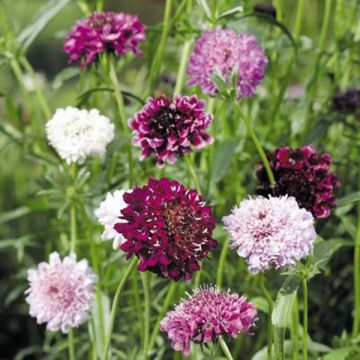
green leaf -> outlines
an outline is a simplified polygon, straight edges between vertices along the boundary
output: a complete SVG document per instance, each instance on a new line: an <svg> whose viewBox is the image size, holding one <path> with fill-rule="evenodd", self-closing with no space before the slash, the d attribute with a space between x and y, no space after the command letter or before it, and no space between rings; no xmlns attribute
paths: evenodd
<svg viewBox="0 0 360 360"><path fill-rule="evenodd" d="M360 201L360 191L358 191L345 196L339 199L338 202L337 206L338 208L341 207L346 206L353 203Z"/></svg>
<svg viewBox="0 0 360 360"><path fill-rule="evenodd" d="M299 278L291 275L286 278L283 284L278 293L272 315L272 321L274 332L274 343L275 353L278 359L283 359L284 355L284 347L285 331L288 326L291 314L293 303L296 297L299 285Z"/></svg>
<svg viewBox="0 0 360 360"><path fill-rule="evenodd" d="M219 15L217 20L220 20L227 17L235 15L239 13L244 13L244 7L241 5L230 9L224 12Z"/></svg>
<svg viewBox="0 0 360 360"><path fill-rule="evenodd" d="M226 92L228 88L228 84L225 81L219 69L216 69L215 72L211 78L212 81L216 86L220 93L224 93Z"/></svg>
<svg viewBox="0 0 360 360"><path fill-rule="evenodd" d="M350 355L353 351L357 351L355 347L345 347L343 348L337 349L325 355L322 359L325 360L350 360L349 354Z"/></svg>
<svg viewBox="0 0 360 360"><path fill-rule="evenodd" d="M40 9L34 16L34 22L28 26L18 35L17 39L21 46L25 52L31 44L44 29L51 20L71 1L69 0L48 0Z"/></svg>
<svg viewBox="0 0 360 360"><path fill-rule="evenodd" d="M29 208L24 206L7 212L3 212L0 216L0 225L12 220L13 220L26 215L30 213L31 211Z"/></svg>
<svg viewBox="0 0 360 360"><path fill-rule="evenodd" d="M59 89L66 81L71 79L79 75L80 71L79 67L67 67L56 76L53 82L52 87L55 90Z"/></svg>
<svg viewBox="0 0 360 360"><path fill-rule="evenodd" d="M206 0L197 0L198 4L202 7L205 13L208 18L211 18L211 12Z"/></svg>
<svg viewBox="0 0 360 360"><path fill-rule="evenodd" d="M221 143L217 148L211 174L212 181L216 183L222 179L230 168L230 165L235 152L236 146L238 141L233 139L229 139Z"/></svg>

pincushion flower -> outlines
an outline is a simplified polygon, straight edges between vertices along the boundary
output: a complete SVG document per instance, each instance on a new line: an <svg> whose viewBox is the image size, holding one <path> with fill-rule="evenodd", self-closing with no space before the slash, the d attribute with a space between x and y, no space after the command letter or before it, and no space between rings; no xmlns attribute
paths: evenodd
<svg viewBox="0 0 360 360"><path fill-rule="evenodd" d="M143 42L145 39L144 25L139 21L138 17L130 14L110 12L95 12L94 14L85 19L80 20L74 25L64 43L64 51L70 55L70 62L82 60L82 66L86 66L97 60L100 54L107 52L119 55L123 55L132 52L138 55L142 54L138 47L139 43Z"/></svg>
<svg viewBox="0 0 360 360"><path fill-rule="evenodd" d="M354 114L360 121L360 88L350 88L345 91L341 91L336 93L332 100L332 106L333 110L341 113L350 114Z"/></svg>
<svg viewBox="0 0 360 360"><path fill-rule="evenodd" d="M69 164L76 162L82 165L86 158L91 155L97 155L103 157L106 151L106 147L114 138L114 126L107 117L101 115L97 109L86 110L72 107L57 109L51 120L46 123L46 134L50 145L54 147L59 156Z"/></svg>
<svg viewBox="0 0 360 360"><path fill-rule="evenodd" d="M245 297L234 293L220 291L217 287L197 288L189 298L177 305L174 310L169 312L161 322L161 330L167 334L172 343L173 350L182 351L187 357L190 353L191 343L202 344L217 340L221 336L229 335L236 338L239 333L249 334L249 329L254 325L257 318L257 311L254 305L247 302Z"/></svg>
<svg viewBox="0 0 360 360"><path fill-rule="evenodd" d="M43 262L39 264L37 269L32 269L28 270L28 279L30 286L26 291L27 296L26 300L30 307L30 315L36 318L38 324L47 323L47 329L53 331L61 330L64 334L68 332L70 328L77 327L87 320L88 316L94 296L96 277L85 259L77 262L75 253L65 257L62 261L57 251L50 255L49 263Z"/></svg>
<svg viewBox="0 0 360 360"><path fill-rule="evenodd" d="M113 248L118 249L122 243L126 242L125 238L114 229L114 225L122 221L118 218L121 216L121 210L125 208L128 205L123 201L124 190L116 190L113 194L109 192L106 196L106 199L100 203L99 207L95 210L95 214L99 221L104 227L104 230L102 234L102 240L113 240Z"/></svg>
<svg viewBox="0 0 360 360"><path fill-rule="evenodd" d="M312 249L316 236L314 225L314 220L312 214L308 211L299 207L295 198L286 196L263 198L265 197L250 198L242 201L239 207L234 207L230 215L224 217L223 221L225 228L230 234L230 247L236 250L239 256L246 259L249 269L252 273L256 273L265 271L272 267L279 269L283 269L293 267L297 261L309 255Z"/></svg>
<svg viewBox="0 0 360 360"><path fill-rule="evenodd" d="M115 230L122 234L126 240L119 248L126 252L128 258L135 254L140 260L138 268L141 271L149 270L163 277L177 280L182 279L187 280L191 278L193 272L200 269L199 262L208 255L209 251L217 246L217 242L212 237L212 232L215 228L216 220L212 215L212 208L206 205L202 197L195 190L187 189L177 181L164 178L160 180L150 179L147 185L133 189L131 193L125 193L123 197L127 207L121 211L122 215L122 221L115 225Z"/></svg>
<svg viewBox="0 0 360 360"><path fill-rule="evenodd" d="M271 153L268 157L276 182L276 186L272 190L269 184L268 178L262 164L259 165L256 173L260 184L257 190L258 195L265 195L272 194L277 196L286 194L295 197L299 206L311 211L314 216L319 219L329 217L331 208L336 207L336 202L334 192L340 185L337 175L329 172L331 161L330 155L326 154L320 154L310 146L308 145L294 150L288 147L282 147Z"/></svg>
<svg viewBox="0 0 360 360"><path fill-rule="evenodd" d="M204 93L211 96L215 95L220 91L212 80L216 72L220 74L224 81L229 84L233 83L231 79L235 72L238 71L238 77L236 80L236 86L237 98L248 97L254 95L256 88L261 82L264 76L264 70L268 60L256 37L247 33L237 34L233 29L216 29L203 32L201 36L196 42L194 50L190 58L187 73L190 77L189 85L199 85Z"/></svg>
<svg viewBox="0 0 360 360"><path fill-rule="evenodd" d="M157 98L150 98L145 106L129 120L129 125L133 131L134 136L133 141L134 145L141 148L140 160L151 156L155 156L158 165L163 166L166 161L170 164L174 164L179 156L191 152L193 148L198 149L213 142L213 139L206 131L213 119L211 115L205 113L205 105L204 101L199 100L196 95L188 96L183 96L175 95L172 101L164 95Z"/></svg>

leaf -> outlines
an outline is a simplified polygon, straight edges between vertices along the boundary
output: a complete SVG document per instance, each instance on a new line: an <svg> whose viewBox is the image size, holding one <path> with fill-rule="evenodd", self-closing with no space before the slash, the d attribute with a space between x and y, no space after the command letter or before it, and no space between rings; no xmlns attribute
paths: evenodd
<svg viewBox="0 0 360 360"><path fill-rule="evenodd" d="M26 215L30 213L31 211L29 208L24 206L11 211L5 212L3 212L0 216L0 225L12 220L13 220Z"/></svg>
<svg viewBox="0 0 360 360"><path fill-rule="evenodd" d="M269 307L267 301L264 297L260 296L258 296L250 299L250 303L251 303L256 306L257 309L267 314L269 310Z"/></svg>
<svg viewBox="0 0 360 360"><path fill-rule="evenodd" d="M228 84L225 81L219 69L217 67L212 77L211 78L212 81L216 86L220 93L225 93L228 88Z"/></svg>
<svg viewBox="0 0 360 360"><path fill-rule="evenodd" d="M80 73L80 69L77 67L67 67L57 75L53 81L52 88L55 90L59 89L64 83L66 81L71 79L72 78L76 77Z"/></svg>
<svg viewBox="0 0 360 360"><path fill-rule="evenodd" d="M211 174L212 181L216 183L222 179L225 175L228 170L229 170L232 159L234 155L236 146L237 144L237 140L232 139L226 140L220 144L217 148Z"/></svg>
<svg viewBox="0 0 360 360"><path fill-rule="evenodd" d="M338 349L337 349L325 355L322 359L325 360L350 360L349 355L350 355L352 351L356 351L356 348L354 347L346 347Z"/></svg>
<svg viewBox="0 0 360 360"><path fill-rule="evenodd" d="M297 277L290 275L285 280L277 295L275 304L272 315L272 321L274 332L274 345L275 353L279 359L283 359L284 355L284 347L285 331L288 326L292 309L293 303L296 297L299 285L299 280Z"/></svg>
<svg viewBox="0 0 360 360"><path fill-rule="evenodd" d="M28 26L18 35L17 39L21 46L24 51L28 50L27 49L36 38L44 29L51 20L71 1L69 0L48 0L46 4L40 8L40 10L35 14L34 18L34 22Z"/></svg>
<svg viewBox="0 0 360 360"><path fill-rule="evenodd" d="M197 0L198 4L202 7L205 13L208 18L211 18L211 12L206 0Z"/></svg>
<svg viewBox="0 0 360 360"><path fill-rule="evenodd" d="M337 203L337 208L341 207L346 206L355 202L356 202L360 201L360 191L358 191L345 196L339 199Z"/></svg>
<svg viewBox="0 0 360 360"><path fill-rule="evenodd" d="M237 6L226 11L219 15L217 20L220 20L227 17L232 16L239 13L244 13L244 8L241 4L240 6Z"/></svg>

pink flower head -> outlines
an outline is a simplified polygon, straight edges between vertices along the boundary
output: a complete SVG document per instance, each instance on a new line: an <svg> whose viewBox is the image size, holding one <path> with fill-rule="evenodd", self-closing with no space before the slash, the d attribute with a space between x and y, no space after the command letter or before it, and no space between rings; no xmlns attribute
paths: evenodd
<svg viewBox="0 0 360 360"><path fill-rule="evenodd" d="M193 148L198 149L213 142L213 138L205 131L209 126L213 119L211 115L205 113L205 102L199 100L196 95L188 96L183 96L175 95L172 101L164 95L157 98L150 98L145 106L129 120L129 125L133 131L134 135L133 144L141 148L140 161L153 155L157 158L157 163L161 168L166 161L170 164L174 164L179 157L186 153L190 153Z"/></svg>
<svg viewBox="0 0 360 360"><path fill-rule="evenodd" d="M329 217L331 208L336 207L336 202L334 194L334 190L341 185L336 174L329 172L331 161L331 157L327 154L320 154L310 146L308 145L294 150L288 147L281 147L268 156L270 163L276 182L275 188L271 189L265 170L262 164L259 165L257 171L257 177L260 183L257 193L261 195L273 194L278 196L287 194L296 198L299 206L311 211L314 216L319 219Z"/></svg>
<svg viewBox="0 0 360 360"><path fill-rule="evenodd" d="M89 266L87 260L76 261L76 254L65 257L62 262L58 253L55 252L50 255L49 263L43 262L39 264L36 270L32 269L28 270L28 279L30 286L26 291L27 296L26 300L30 307L30 315L36 318L38 324L47 323L47 329L53 331L61 330L65 334L72 328L77 327L87 320L93 298L94 298L96 277Z"/></svg>
<svg viewBox="0 0 360 360"><path fill-rule="evenodd" d="M313 217L311 213L306 210L299 207L294 197L282 196L284 197L258 197L254 199L250 198L242 201L239 207L234 207L231 214L223 218L225 229L230 233L230 246L237 251L238 255L246 259L249 269L252 273L256 273L268 270L272 266L278 269L282 269L295 266L296 261L301 259L309 255L312 249L316 236Z"/></svg>
<svg viewBox="0 0 360 360"><path fill-rule="evenodd" d="M212 232L215 227L216 220L212 215L212 208L206 205L202 197L194 190L187 189L177 181L164 178L160 180L150 179L147 185L135 188L131 193L125 193L123 197L128 206L121 211L123 216L119 218L126 221L115 225L115 230L122 234L127 241L119 247L127 253L127 258L134 254L140 258L139 271L149 270L163 277L177 280L182 279L186 280L191 279L193 272L200 269L199 263L211 250L217 246L217 242L212 237Z"/></svg>
<svg viewBox="0 0 360 360"><path fill-rule="evenodd" d="M124 55L132 51L137 55L142 54L137 45L145 40L144 25L139 21L138 17L130 14L110 12L96 12L88 18L78 21L74 26L70 32L64 43L64 51L70 55L70 62L74 62L82 59L82 65L86 66L98 59L99 54L106 52L110 52L119 55Z"/></svg>
<svg viewBox="0 0 360 360"><path fill-rule="evenodd" d="M234 293L220 291L218 288L210 287L204 288L196 289L191 297L177 305L174 310L169 312L161 322L161 331L166 332L172 343L173 350L182 351L187 357L190 353L190 347L191 341L197 344L207 343L211 341L215 341L221 336L228 335L236 338L239 333L244 333L249 334L249 329L254 325L257 318L257 311L254 305L247 302L245 297Z"/></svg>
<svg viewBox="0 0 360 360"><path fill-rule="evenodd" d="M205 94L212 96L218 94L218 88L212 79L216 71L220 73L224 81L230 84L235 70L238 70L237 89L237 98L248 97L254 95L257 85L259 85L264 76L264 69L268 62L263 50L257 41L256 37L247 33L237 34L231 29L215 29L203 32L201 36L196 42L193 53L190 58L187 73L190 77L189 85L199 85Z"/></svg>

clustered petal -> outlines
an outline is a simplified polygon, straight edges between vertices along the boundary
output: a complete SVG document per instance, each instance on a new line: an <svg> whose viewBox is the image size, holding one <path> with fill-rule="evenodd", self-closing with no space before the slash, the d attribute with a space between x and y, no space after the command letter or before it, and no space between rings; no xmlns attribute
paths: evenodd
<svg viewBox="0 0 360 360"><path fill-rule="evenodd" d="M200 269L199 263L211 250L217 246L217 242L212 237L212 232L215 227L216 220L212 215L212 208L206 205L202 197L195 190L187 189L177 181L164 178L160 180L150 179L147 185L133 189L132 193L125 193L123 197L128 206L121 211L124 222L115 225L115 229L127 240L121 245L121 249L126 252L128 259L133 253L140 258L139 271L149 270L163 277L177 280L182 279L187 280L191 278L193 272Z"/></svg>
<svg viewBox="0 0 360 360"><path fill-rule="evenodd" d="M254 305L247 302L245 297L234 293L220 291L218 288L209 287L205 288L196 289L193 294L186 300L181 302L174 310L169 312L161 322L161 330L167 334L172 343L172 347L177 351L182 351L187 357L190 353L191 342L198 344L207 343L211 341L215 341L221 336L228 335L236 338L239 333L244 333L249 334L249 329L254 325L257 318L257 311Z"/></svg>
<svg viewBox="0 0 360 360"><path fill-rule="evenodd" d="M106 52L110 52L119 55L123 55L132 52L138 55L142 54L138 47L139 44L145 40L145 27L139 20L137 16L125 13L105 12L95 12L94 14L85 19L79 20L74 26L70 32L64 43L64 51L70 55L70 62L74 62L79 60L83 61L82 65L86 66L98 59L99 54Z"/></svg>
<svg viewBox="0 0 360 360"><path fill-rule="evenodd" d="M334 190L341 185L336 174L329 172L331 161L331 156L325 153L320 155L312 146L307 145L294 150L288 147L281 147L268 156L270 163L276 182L276 186L272 189L269 183L264 167L261 163L256 172L260 185L256 192L260 195L266 195L270 194L277 195L287 195L295 197L299 206L311 211L314 216L319 219L329 217L331 208L336 207L336 202Z"/></svg>
<svg viewBox="0 0 360 360"><path fill-rule="evenodd" d="M297 261L309 255L312 249L316 236L313 217L311 213L303 208L299 208L295 198L286 196L263 198L265 197L250 198L242 201L239 207L234 207L230 215L223 218L225 229L230 233L230 246L234 249L236 249L239 256L245 258L252 273L256 273L268 270L271 266L277 269L283 269L294 266Z"/></svg>
<svg viewBox="0 0 360 360"><path fill-rule="evenodd" d="M36 318L38 324L47 323L47 329L53 331L61 330L64 334L71 328L77 327L87 320L91 305L94 297L96 277L89 266L87 260L76 261L76 255L72 254L61 260L58 253L55 252L50 255L49 263L43 262L39 264L36 270L32 269L28 270L28 279L30 286L26 291L27 296L26 300L30 307L30 315Z"/></svg>
<svg viewBox="0 0 360 360"><path fill-rule="evenodd" d="M46 132L49 143L53 146L61 158L65 160L68 164L76 162L82 165L86 158L91 155L97 155L103 157L106 151L106 147L114 138L114 126L107 117L101 115L97 109L86 110L73 107L58 108L50 121L46 123Z"/></svg>
<svg viewBox="0 0 360 360"><path fill-rule="evenodd" d="M238 71L237 88L237 98L248 97L253 96L264 75L264 69L268 62L263 50L257 41L256 37L247 33L237 34L233 29L215 29L203 32L201 36L196 42L193 53L190 57L187 73L190 77L189 85L199 85L204 93L211 96L217 94L219 90L212 79L216 71L220 73L225 82L231 84L231 78L236 70Z"/></svg>
<svg viewBox="0 0 360 360"><path fill-rule="evenodd" d="M211 115L205 113L205 105L204 101L199 100L196 95L188 96L183 96L175 95L172 101L164 95L157 98L150 98L144 108L135 114L133 118L129 119L129 125L133 131L134 135L133 144L141 148L140 160L152 156L156 157L158 166L163 166L166 161L170 164L174 164L178 158L184 154L192 151L192 148L198 149L213 142L213 139L206 131L213 119Z"/></svg>
<svg viewBox="0 0 360 360"><path fill-rule="evenodd" d="M124 221L119 218L121 215L121 210L125 208L128 205L123 201L124 190L116 190L113 194L109 192L106 196L106 199L100 203L99 207L95 210L95 214L99 221L104 227L104 230L102 234L102 240L113 240L113 248L118 249L122 243L123 243L127 240L114 229L115 224Z"/></svg>

